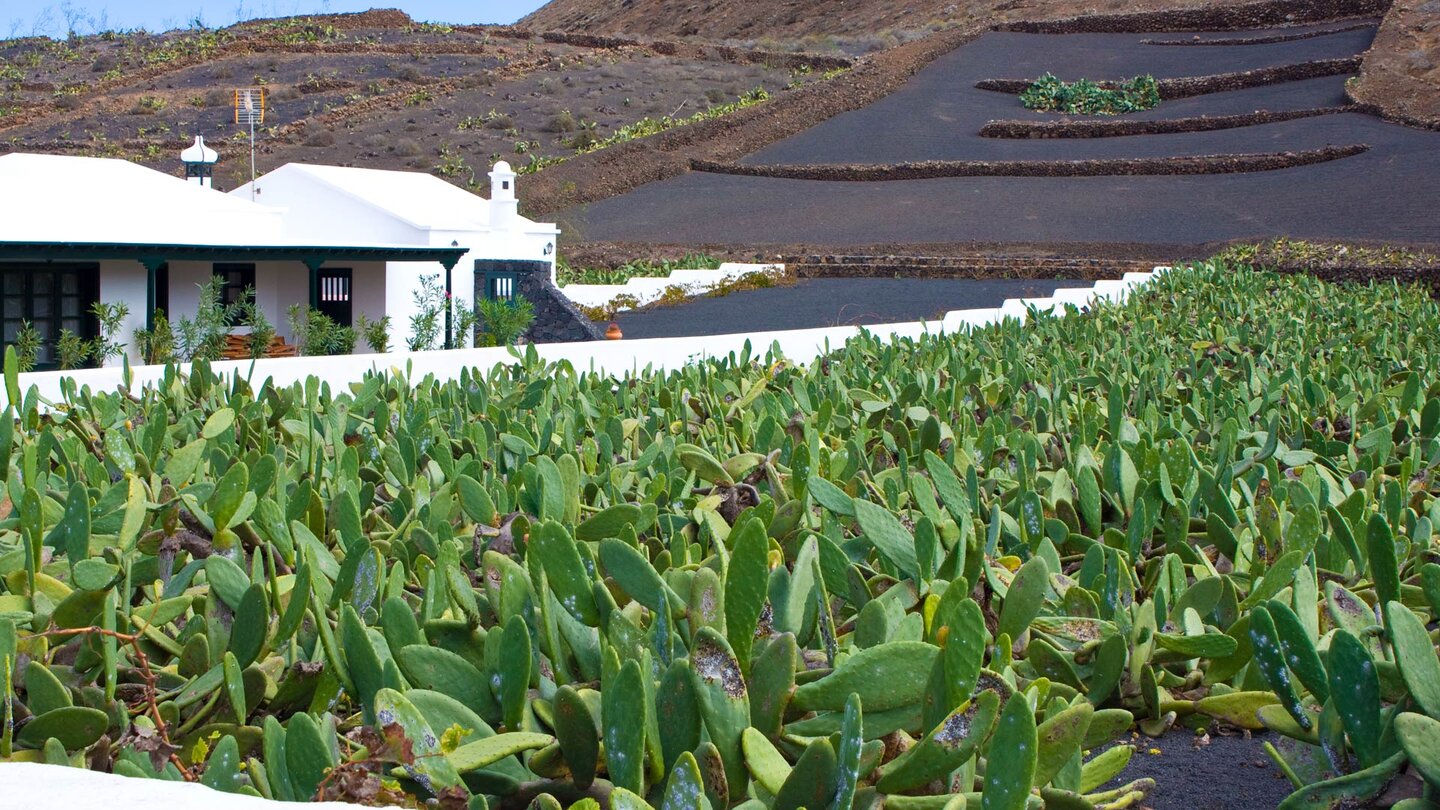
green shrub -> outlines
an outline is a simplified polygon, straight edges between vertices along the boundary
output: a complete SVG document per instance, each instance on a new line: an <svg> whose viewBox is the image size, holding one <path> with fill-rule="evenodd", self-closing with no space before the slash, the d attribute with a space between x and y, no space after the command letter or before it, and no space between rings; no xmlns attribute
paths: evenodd
<svg viewBox="0 0 1440 810"><path fill-rule="evenodd" d="M390 349L390 338L389 334L391 319L388 315L372 320L362 313L356 317L356 330L364 338L373 353L387 353Z"/></svg>
<svg viewBox="0 0 1440 810"><path fill-rule="evenodd" d="M483 299L477 302L475 309L478 316L479 324L495 345L514 345L527 332L534 320L534 308L530 301L522 296L516 296L508 300Z"/></svg>
<svg viewBox="0 0 1440 810"><path fill-rule="evenodd" d="M1123 114L1153 108L1160 103L1158 84L1152 76L1141 76L1109 86L1082 79L1073 83L1063 82L1047 72L1020 94L1020 101L1028 109L1076 114L1107 115Z"/></svg>
<svg viewBox="0 0 1440 810"><path fill-rule="evenodd" d="M315 309L306 308L299 304L292 304L288 311L288 319L294 340L302 356L346 355L353 353L357 335L353 328L340 325L329 316Z"/></svg>
<svg viewBox="0 0 1440 810"><path fill-rule="evenodd" d="M37 362L38 356L43 344L42 336L29 320L21 321L14 340L10 345L16 352L19 372L23 373L32 370Z"/></svg>

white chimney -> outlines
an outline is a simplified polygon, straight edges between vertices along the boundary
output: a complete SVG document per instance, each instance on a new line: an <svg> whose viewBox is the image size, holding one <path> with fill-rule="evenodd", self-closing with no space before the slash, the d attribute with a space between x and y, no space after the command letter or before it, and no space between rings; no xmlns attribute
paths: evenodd
<svg viewBox="0 0 1440 810"><path fill-rule="evenodd" d="M501 230L510 228L512 224L518 217L518 201L515 188L516 174L507 162L501 161L495 164L489 175L491 180L490 215L490 224L493 229Z"/></svg>
<svg viewBox="0 0 1440 810"><path fill-rule="evenodd" d="M204 187L209 188L213 187L213 169L218 159L218 153L205 145L202 136L197 135L192 145L181 152L180 157L185 167L185 174L187 182L193 181Z"/></svg>

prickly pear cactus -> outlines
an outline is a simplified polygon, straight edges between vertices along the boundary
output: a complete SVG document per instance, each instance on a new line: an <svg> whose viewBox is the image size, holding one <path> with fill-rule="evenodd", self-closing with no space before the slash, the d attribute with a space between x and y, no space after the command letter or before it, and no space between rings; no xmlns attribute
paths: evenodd
<svg viewBox="0 0 1440 810"><path fill-rule="evenodd" d="M0 452L0 760L101 765L135 778L180 779L286 801L356 800L401 806L755 810L1122 808L1142 806L1154 783L1124 778L1135 744L1107 745L1123 735L1223 726L1281 731L1330 766L1288 801L1289 808L1366 802L1400 773L1416 773L1440 791L1434 758L1440 666L1431 632L1440 604L1434 528L1440 525L1440 342L1440 307L1425 291L1392 285L1338 289L1311 279L1208 264L1162 274L1124 304L889 344L861 335L805 368L762 346L669 372L602 378L525 353L507 367L464 370L448 382L391 369L338 387L313 379L287 387L218 375L202 362L144 391L67 390L61 402L42 402L8 359Z"/></svg>

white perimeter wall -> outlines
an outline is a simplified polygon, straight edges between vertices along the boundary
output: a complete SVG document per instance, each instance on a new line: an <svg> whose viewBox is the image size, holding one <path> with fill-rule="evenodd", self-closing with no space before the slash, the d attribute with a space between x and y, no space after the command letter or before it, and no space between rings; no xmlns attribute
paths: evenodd
<svg viewBox="0 0 1440 810"><path fill-rule="evenodd" d="M1150 273L1128 273L1120 280L1097 282L1093 287L1063 288L1050 297L1007 300L998 308L951 311L940 321L656 339L537 344L534 349L546 361L566 361L579 371L620 376L649 369L658 371L678 368L711 357L723 357L748 345L760 354L775 346L792 363L807 364L865 331L885 338L916 337L926 334L954 333L1012 318L1024 321L1032 309L1041 312L1061 310L1067 305L1079 307L1100 300L1119 301L1165 268ZM408 370L415 380L429 374L443 380L454 379L464 367L486 369L515 362L509 347L479 349L221 362L211 366L216 373L244 376L257 386L268 378L274 385L289 386L314 375L333 388L349 385L371 371ZM33 385L39 396L53 402L61 401L62 379L73 378L77 385L95 390L113 390L124 383L122 369L106 368L69 372L34 372L19 376L22 398ZM132 388L153 385L164 376L164 366L132 367Z"/></svg>

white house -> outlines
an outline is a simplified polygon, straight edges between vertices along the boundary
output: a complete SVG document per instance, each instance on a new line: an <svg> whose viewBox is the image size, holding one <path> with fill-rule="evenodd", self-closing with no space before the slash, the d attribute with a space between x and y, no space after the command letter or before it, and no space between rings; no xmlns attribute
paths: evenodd
<svg viewBox="0 0 1440 810"><path fill-rule="evenodd" d="M518 277L540 271L553 281L557 231L554 223L536 223L519 215L515 173L501 160L490 173L491 195L489 201L430 174L362 168L289 163L229 193L233 196L281 209L288 227L314 241L344 241L362 234L387 244L462 249L465 253L451 271L437 262L423 263L400 261L354 268L352 274L320 273L320 309L343 323L350 323L350 309L390 315L393 345L402 345L409 336L409 317L415 310L413 295L419 276L429 273L441 281L447 292L468 303L481 298L510 298L517 294ZM352 305L348 298L352 284L357 297Z"/></svg>
<svg viewBox="0 0 1440 810"><path fill-rule="evenodd" d="M33 325L43 338L37 369L55 365L54 345L64 328L89 339L98 328L88 309L96 302L126 302L130 314L119 336L137 362L132 334L150 324L157 308L173 321L196 314L199 284L213 276L224 277L226 298L235 301L248 287L283 339L292 340L285 316L291 304L307 304L347 324L362 313L373 319L391 316L391 348L404 348L415 285L424 272L445 276L459 297L514 295L516 270L553 272L556 229L518 216L513 172L502 162L492 172L494 203L425 174L289 164L256 180L253 202L249 185L227 195L208 186L215 154L198 141L186 153L186 181L122 160L19 153L0 156L0 341L12 343L24 322Z"/></svg>

